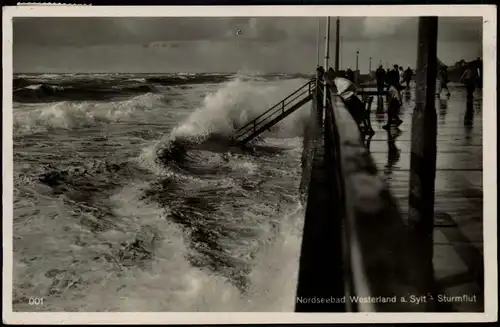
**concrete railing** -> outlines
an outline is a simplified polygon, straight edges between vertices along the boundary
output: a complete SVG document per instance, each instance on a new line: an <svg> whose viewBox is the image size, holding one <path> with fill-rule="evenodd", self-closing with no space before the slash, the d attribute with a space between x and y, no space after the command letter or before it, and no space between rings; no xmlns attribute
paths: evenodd
<svg viewBox="0 0 500 327"><path fill-rule="evenodd" d="M339 96L332 94L330 103L325 112L324 134L325 158L326 165L330 167L330 180L340 192L342 203L331 203L332 206L342 206L343 222L340 227L342 231L343 263L345 280L346 310L365 312L381 311L390 312L418 312L429 311L429 296L433 287L432 278L422 273L424 265L429 265L428 254L422 251L418 236L413 234L406 226L395 200L392 196L387 184L383 181L370 154L364 145L355 122ZM331 209L338 214L339 209ZM331 219L338 220L338 216Z"/></svg>

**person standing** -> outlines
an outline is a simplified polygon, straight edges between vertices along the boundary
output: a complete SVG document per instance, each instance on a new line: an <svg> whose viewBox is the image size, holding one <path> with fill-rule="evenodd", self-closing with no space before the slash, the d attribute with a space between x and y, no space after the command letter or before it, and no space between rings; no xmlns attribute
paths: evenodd
<svg viewBox="0 0 500 327"><path fill-rule="evenodd" d="M399 87L400 83L399 82L399 68L397 64L396 63L393 67L393 69L389 71L387 78L387 83L390 88L391 84L392 86Z"/></svg>
<svg viewBox="0 0 500 327"><path fill-rule="evenodd" d="M350 82L354 83L354 73L350 67L351 66L349 66L346 72L346 77Z"/></svg>
<svg viewBox="0 0 500 327"><path fill-rule="evenodd" d="M405 71L404 74L404 80L408 89L410 88L410 83L412 78L413 72L409 66Z"/></svg>
<svg viewBox="0 0 500 327"><path fill-rule="evenodd" d="M376 70L375 74L377 85L377 90L378 96L380 96L384 90L384 88L386 77L386 73L381 64L377 70Z"/></svg>

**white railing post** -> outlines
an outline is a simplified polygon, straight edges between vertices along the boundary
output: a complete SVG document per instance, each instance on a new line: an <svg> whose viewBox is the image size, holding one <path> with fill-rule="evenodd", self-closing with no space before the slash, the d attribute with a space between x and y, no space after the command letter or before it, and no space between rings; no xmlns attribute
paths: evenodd
<svg viewBox="0 0 500 327"><path fill-rule="evenodd" d="M325 53L325 64L324 68L325 70L325 74L327 74L328 70L329 53L330 25L330 17L327 17L326 28L326 32ZM324 80L324 90L323 107L323 111L321 115L322 118L325 117L323 116L327 106L327 90L328 86L325 79Z"/></svg>

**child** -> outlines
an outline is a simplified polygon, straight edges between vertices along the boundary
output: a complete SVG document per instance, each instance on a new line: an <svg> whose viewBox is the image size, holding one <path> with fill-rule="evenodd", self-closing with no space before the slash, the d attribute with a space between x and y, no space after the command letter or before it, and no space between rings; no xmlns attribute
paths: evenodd
<svg viewBox="0 0 500 327"><path fill-rule="evenodd" d="M392 123L397 127L403 122L398 116L400 111L400 108L402 104L402 101L399 89L399 85L394 81L390 81L388 92L388 120L387 124L382 127L385 129L389 129Z"/></svg>
<svg viewBox="0 0 500 327"><path fill-rule="evenodd" d="M399 72L398 70L399 76L399 84L402 85L403 85L404 81L404 71L402 66L399 66Z"/></svg>

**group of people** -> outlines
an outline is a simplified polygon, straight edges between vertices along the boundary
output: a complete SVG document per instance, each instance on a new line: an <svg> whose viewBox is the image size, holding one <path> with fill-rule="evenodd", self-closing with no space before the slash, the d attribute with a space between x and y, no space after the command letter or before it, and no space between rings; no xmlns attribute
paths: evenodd
<svg viewBox="0 0 500 327"><path fill-rule="evenodd" d="M374 132L369 121L369 118L366 114L365 105L356 95L356 88L353 80L353 76L349 75L347 70L346 74L340 74L336 72L330 67L326 72L322 66L317 67L317 76L319 81L324 81L325 85L335 86L339 95L343 100L347 109L356 122L361 133L369 133L373 134Z"/></svg>
<svg viewBox="0 0 500 327"><path fill-rule="evenodd" d="M375 73L377 84L377 89L378 93L382 93L386 85L388 90L392 86L401 89L403 84L406 83L406 88L409 88L411 80L413 76L413 71L409 66L405 71L402 66L395 64L393 69L389 69L385 70L382 65L379 66Z"/></svg>
<svg viewBox="0 0 500 327"><path fill-rule="evenodd" d="M387 124L382 127L387 130L392 126L398 127L403 122L399 117L400 109L403 103L400 91L410 87L410 83L413 76L413 70L409 67L405 70L400 65L394 65L392 69L386 71L381 64L375 73L379 97L386 88L388 108L387 113L388 117ZM330 67L327 72L321 65L317 70L319 80L323 80L327 85L335 85L351 114L360 126L365 110L363 102L356 96L356 88L354 84L354 72L349 69L341 76ZM466 86L468 103L472 100L477 81L480 76L480 69L470 63L466 68L461 78L461 82ZM451 95L447 85L449 83L447 66L441 65L438 69L436 94L438 98L444 89L448 97L452 96Z"/></svg>
<svg viewBox="0 0 500 327"><path fill-rule="evenodd" d="M369 122L369 118L365 117L366 112L364 103L356 96L356 88L354 84L354 73L350 68L343 74L336 73L331 66L327 71L320 65L316 71L319 80L324 82L328 85L335 85L340 96L343 99L347 109L349 111L361 130L363 122L368 119L367 133L374 133ZM399 112L402 105L401 93L400 92L402 82L406 81L408 87L413 73L409 67L406 71L394 64L394 69L386 73L381 66L377 71L377 85L381 94L387 84L388 105L387 116L387 124L382 127L388 130L393 125L397 127L404 122L399 117ZM380 70L384 71L382 76Z"/></svg>
<svg viewBox="0 0 500 327"><path fill-rule="evenodd" d="M409 88L410 82L413 76L413 72L409 66L405 71L401 66L395 65L392 70L386 70L380 65L376 72L377 89L378 93L382 93L386 85L388 91L391 85L400 90L405 87L401 86L405 83L407 88ZM462 83L466 86L467 94L467 98L471 99L475 89L477 80L480 78L480 68L476 68L471 62L466 67L460 81ZM446 91L446 95L449 99L451 95L448 85L450 81L448 75L448 67L444 65L439 65L437 73L436 98L437 96L439 98L443 91Z"/></svg>
<svg viewBox="0 0 500 327"><path fill-rule="evenodd" d="M384 90L387 84L388 118L387 124L382 127L385 129L389 129L393 124L396 128L404 122L399 118L399 114L402 102L400 90L404 88L403 84L406 83L406 88L409 88L411 80L413 76L413 72L409 66L405 71L402 66L395 64L391 70L385 70L381 64L377 70L376 69L375 75L377 83L377 91L380 97Z"/></svg>
<svg viewBox="0 0 500 327"><path fill-rule="evenodd" d="M342 78L346 79L352 83L355 83L355 74L353 70L349 67L345 72L340 74L335 72L333 68L331 66L326 72L323 66L319 66L317 69L317 74L318 74L320 78L327 77L325 78L331 82L332 82L334 78Z"/></svg>

